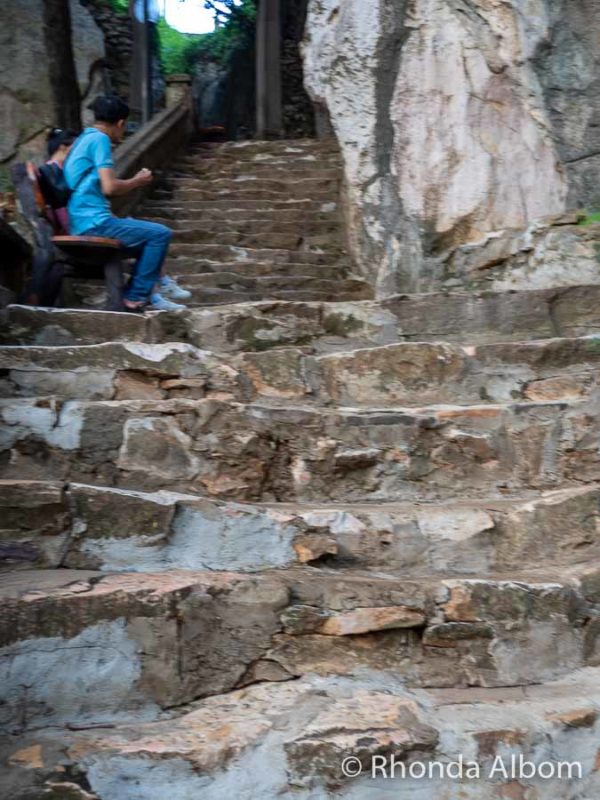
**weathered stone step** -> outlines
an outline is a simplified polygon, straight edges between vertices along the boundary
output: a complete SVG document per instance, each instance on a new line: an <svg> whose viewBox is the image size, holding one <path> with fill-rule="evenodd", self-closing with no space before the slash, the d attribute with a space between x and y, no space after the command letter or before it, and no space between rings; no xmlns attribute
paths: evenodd
<svg viewBox="0 0 600 800"><path fill-rule="evenodd" d="M143 215L174 228L195 225L214 228L221 226L225 228L233 228L238 225L245 226L235 230L243 230L249 224L261 226L278 225L328 225L338 221L338 211L336 207L327 211L299 209L273 209L265 208L255 210L251 208L231 209L227 210L209 207L189 208L185 206L174 207L170 204L148 203L143 208Z"/></svg>
<svg viewBox="0 0 600 800"><path fill-rule="evenodd" d="M143 315L79 309L48 308L13 305L3 310L0 328L0 343L12 345L18 344L49 346L95 343L109 341L153 341L150 330L152 326L152 319Z"/></svg>
<svg viewBox="0 0 600 800"><path fill-rule="evenodd" d="M305 188L300 186L277 189L262 188L253 184L232 184L228 182L221 188L203 188L202 181L197 181L197 188L185 187L161 190L157 189L155 193L156 198L165 197L172 198L176 204L198 201L212 201L226 200L230 206L236 206L241 201L267 201L271 204L279 202L286 202L290 199L308 199L314 204L327 204L337 202L339 193L337 189L323 189Z"/></svg>
<svg viewBox="0 0 600 800"><path fill-rule="evenodd" d="M180 257L167 259L166 266L168 274L182 279L188 287L198 283L202 284L206 279L207 274L231 273L239 276L251 278L256 277L298 276L327 279L344 279L351 270L349 264L341 262L333 266L321 264L310 264L299 262L290 262L274 265L269 262L234 261L228 262Z"/></svg>
<svg viewBox="0 0 600 800"><path fill-rule="evenodd" d="M328 175L313 177L300 177L296 174L282 173L280 178L269 178L261 176L238 174L234 177L230 176L221 177L212 175L204 176L190 176L170 174L166 183L166 187L178 192L188 190L200 189L204 191L211 191L217 194L223 190L232 191L268 191L284 193L289 196L296 196L300 193L304 196L311 197L316 193L330 192L334 194L338 192L342 176L336 171L332 176Z"/></svg>
<svg viewBox="0 0 600 800"><path fill-rule="evenodd" d="M370 285L359 282L357 286L348 288L323 285L319 288L270 288L251 290L247 289L205 288L199 288L189 287L193 295L192 300L186 302L188 308L193 311L200 308L253 302L270 301L281 301L298 303L311 302L319 302L326 303L338 300L350 302L368 297L373 293ZM319 284L328 284L324 281L318 281ZM311 281L316 279L307 279L307 284Z"/></svg>
<svg viewBox="0 0 600 800"><path fill-rule="evenodd" d="M206 500L194 496L163 491L146 493L79 484L41 481L0 481L0 505L3 521L0 543L0 568L35 567L147 572L171 569L195 569L255 571L312 563L339 569L341 578L347 568L375 569L404 577L443 574L486 576L511 569L568 567L597 561L600 554L600 486L551 492L533 497L414 505L402 504L245 505Z"/></svg>
<svg viewBox="0 0 600 800"><path fill-rule="evenodd" d="M242 273L221 271L205 273L200 272L185 277L184 282L187 288L208 287L247 289L264 292L266 297L271 289L281 289L304 288L308 290L313 288L319 291L331 291L337 286L341 293L355 290L369 296L372 292L371 286L364 281L342 278L331 280L321 274L329 268L318 265L313 265L314 275L302 274L300 265L297 266L299 274L295 275L285 273L277 274L268 274L256 276L247 276Z"/></svg>
<svg viewBox="0 0 600 800"><path fill-rule="evenodd" d="M260 684L202 700L172 718L158 721L122 723L113 728L73 731L66 728L4 739L2 748L5 795L13 800L30 800L32 796L59 796L87 800L76 784L64 777L74 775L87 786L91 800L162 800L166 797L189 798L203 797L209 784L211 798L227 798L234 779L236 800L293 796L302 800L333 795L350 800L366 797L393 783L398 800L426 800L456 796L457 785L469 787L469 800L503 800L527 796L520 788L530 786L539 800L594 798L600 794L600 776L595 764L600 717L599 668L587 667L558 680L523 688L428 689L415 694L390 677L372 672L344 678L309 676L290 682ZM352 756L362 775L350 778L343 774L341 763Z"/></svg>
<svg viewBox="0 0 600 800"><path fill-rule="evenodd" d="M222 164L211 163L209 167L203 166L182 168L174 167L169 173L167 182L176 185L199 181L212 185L250 181L260 182L261 186L269 189L271 183L286 186L295 181L306 182L306 186L313 185L318 188L331 182L339 183L344 177L339 165L316 165L289 163L284 162L280 165L271 165L261 164L259 168L255 165L251 168L236 163L225 169Z"/></svg>
<svg viewBox="0 0 600 800"><path fill-rule="evenodd" d="M268 247L243 247L232 244L186 243L176 243L170 246L170 252L172 256L227 261L257 261L270 262L275 264L301 261L306 263L323 264L328 264L344 256L344 252L334 245L326 251L320 250L314 250Z"/></svg>
<svg viewBox="0 0 600 800"><path fill-rule="evenodd" d="M337 538L330 530L313 528L300 513L282 509L210 501L196 496L163 491L146 493L79 484L42 481L0 481L0 507L3 517L0 545L0 567L9 570L34 567L53 568L63 567L109 571L148 572L177 569L258 571L310 563L337 551Z"/></svg>
<svg viewBox="0 0 600 800"><path fill-rule="evenodd" d="M338 253L342 245L342 240L338 233L334 231L325 232L311 231L298 226L289 232L281 232L260 230L250 231L230 231L226 229L219 231L204 230L196 227L175 230L173 240L170 250L174 253L179 252L178 248L180 244L217 245L263 249L284 249L296 251L305 248L320 248L335 249Z"/></svg>
<svg viewBox="0 0 600 800"><path fill-rule="evenodd" d="M339 222L330 216L330 220L315 222L302 220L297 218L293 221L286 222L282 220L278 220L275 214L272 219L263 220L251 218L247 220L210 219L205 221L200 214L195 218L180 218L171 220L167 218L146 215L145 219L170 227L175 233L176 240L185 241L185 235L196 234L210 235L214 240L218 240L222 233L244 235L253 234L257 236L268 234L288 235L293 234L302 236L308 234L339 233Z"/></svg>
<svg viewBox="0 0 600 800"><path fill-rule="evenodd" d="M177 170L189 170L193 171L221 169L230 172L234 172L238 170L257 172L267 171L273 168L277 169L287 167L306 170L342 168L342 159L339 153L332 152L310 153L278 153L255 156L250 158L238 158L233 154L220 153L208 155L204 154L191 154L173 163L173 168Z"/></svg>
<svg viewBox="0 0 600 800"><path fill-rule="evenodd" d="M279 398L285 395L303 400L312 398L318 403L352 406L422 405L426 403L474 403L481 402L548 401L585 398L597 390L600 355L600 334L582 338L471 346L464 346L439 343L402 343L316 357L304 354L303 349L283 349L245 356L246 373L250 374L258 396Z"/></svg>
<svg viewBox="0 0 600 800"><path fill-rule="evenodd" d="M562 337L579 337L600 332L600 286L580 287L507 293L452 294L440 293L398 296L379 302L366 301L325 304L270 302L228 307L209 312L196 311L185 315L158 314L146 317L97 311L42 309L13 306L5 310L0 333L1 341L13 344L62 344L147 339L157 320L175 322L176 335L153 332L149 341L189 341L202 348L219 351L258 350L309 344L318 352L385 345L400 341L441 341L476 344ZM267 251L267 257L262 252L228 247L223 250L209 247L208 257L199 259L184 256L170 260L175 274L185 274L198 264L198 271L242 269L258 264L269 270L274 258L278 261L277 271L298 263L329 266L323 254L286 251Z"/></svg>
<svg viewBox="0 0 600 800"><path fill-rule="evenodd" d="M185 213L196 212L212 214L218 217L220 213L224 216L230 213L250 211L254 214L261 212L272 214L276 214L280 212L309 213L331 213L337 211L337 203L332 201L302 199L274 200L276 201L238 199L234 202L230 199L198 200L191 200L184 202L173 197L171 193L163 189L160 200L154 196L147 200L144 205L144 210L154 209L161 213L167 214L171 211L179 216L179 209L185 209Z"/></svg>
<svg viewBox="0 0 600 800"><path fill-rule="evenodd" d="M0 397L18 396L27 397L54 395L68 399L164 399L178 396L183 386L187 386L191 396L204 397L212 391L220 392L232 390L232 370L214 355L183 343L155 344L131 342L73 346L0 346Z"/></svg>
<svg viewBox="0 0 600 800"><path fill-rule="evenodd" d="M575 339L561 339L468 348L442 344L406 343L314 357L301 348L280 349L257 353L247 353L234 363L240 375L233 382L231 370L220 358L187 344L104 343L99 345L46 347L20 346L0 347L0 397L55 395L75 399L119 399L170 398L170 378L191 379L195 397L203 397L209 391L233 391L239 396L241 379L249 390L246 398L272 398L351 406L446 403L577 400L594 393L597 385L597 364L600 359L600 336ZM304 292L359 293L370 288L359 281L330 282L308 278L273 277L253 279L219 273L196 276L193 289L195 302L215 302L238 291L241 297L293 291ZM210 291L226 287L223 293Z"/></svg>
<svg viewBox="0 0 600 800"><path fill-rule="evenodd" d="M216 145L199 144L191 147L188 153L212 157L232 157L238 160L277 157L295 158L304 156L339 155L339 148L335 139L327 141L307 140L297 140L292 143L284 141L260 141L228 143Z"/></svg>
<svg viewBox="0 0 600 800"><path fill-rule="evenodd" d="M229 200L192 200L185 202L174 198L165 191L163 199L147 200L143 207L148 214L154 212L168 217L171 213L177 217L193 214L200 218L212 216L218 219L226 219L228 215L245 214L249 213L253 216L257 214L272 215L274 219L279 219L278 214L291 215L292 219L302 219L305 214L332 214L339 213L337 203L307 200L288 200L271 202L267 200L238 200L234 203Z"/></svg>
<svg viewBox="0 0 600 800"><path fill-rule="evenodd" d="M317 353L385 345L401 341L463 343L468 345L563 337L579 337L600 332L600 286L586 286L573 288L507 293L404 295L377 302L339 303L325 305L257 304L223 309L209 317L198 311L189 318L190 340L199 346L214 350L261 350L309 344Z"/></svg>
<svg viewBox="0 0 600 800"><path fill-rule="evenodd" d="M372 287L363 280L343 279L333 280L305 275L291 276L273 276L245 277L232 273L219 272L202 275L198 274L193 282L183 282L193 295L193 301L198 302L215 297L221 297L223 302L227 303L227 294L216 295L207 291L212 288L227 290L239 293L241 301L263 299L284 299L292 293L300 300L309 299L311 295L326 297L332 300L358 300L367 299L372 296Z"/></svg>
<svg viewBox="0 0 600 800"><path fill-rule="evenodd" d="M557 581L549 572L543 580L515 574L511 579L402 579L384 575L339 573L311 568L256 574L182 571L109 575L87 571L54 570L17 572L3 581L0 593L4 612L0 621L0 695L3 702L2 732L13 734L25 729L69 724L79 725L157 718L162 710L260 680L284 680L312 673L351 675L362 669L374 669L403 679L408 686L445 687L529 685L556 678L585 665L595 650L597 633L589 622L596 619L598 569L583 568ZM22 702L28 702L28 716L22 715Z"/></svg>
<svg viewBox="0 0 600 800"><path fill-rule="evenodd" d="M600 415L595 401L379 409L338 409L237 403L217 396L206 399L68 401L46 398L1 401L0 478L74 480L141 490L167 489L242 501L361 502L447 499L468 493L471 498L508 495L588 484L599 479Z"/></svg>

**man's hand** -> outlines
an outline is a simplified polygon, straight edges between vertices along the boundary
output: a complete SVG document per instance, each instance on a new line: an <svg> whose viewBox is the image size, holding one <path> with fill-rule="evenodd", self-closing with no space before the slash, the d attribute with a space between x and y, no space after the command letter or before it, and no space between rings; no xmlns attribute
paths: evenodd
<svg viewBox="0 0 600 800"><path fill-rule="evenodd" d="M139 186L144 186L150 184L153 180L153 173L148 169L144 168L139 170L134 177L134 179Z"/></svg>
<svg viewBox="0 0 600 800"><path fill-rule="evenodd" d="M124 180L116 178L113 168L99 168L99 176L103 193L108 197L121 196L138 188L150 184L153 180L153 176L151 171L147 169L142 169L132 178Z"/></svg>

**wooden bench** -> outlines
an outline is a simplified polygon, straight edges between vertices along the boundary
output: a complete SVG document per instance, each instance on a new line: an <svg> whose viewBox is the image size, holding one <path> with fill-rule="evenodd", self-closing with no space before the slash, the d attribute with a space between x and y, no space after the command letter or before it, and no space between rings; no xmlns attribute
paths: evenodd
<svg viewBox="0 0 600 800"><path fill-rule="evenodd" d="M55 291L52 287L60 286L65 273L81 279L96 279L104 277L107 294L106 310L124 311L122 298L124 282L123 273L123 250L119 240L99 237L62 235L56 228L41 188L38 170L32 162L14 165L10 170L23 215L31 227L34 238L34 249L31 287L26 301L35 305L52 305L56 302Z"/></svg>

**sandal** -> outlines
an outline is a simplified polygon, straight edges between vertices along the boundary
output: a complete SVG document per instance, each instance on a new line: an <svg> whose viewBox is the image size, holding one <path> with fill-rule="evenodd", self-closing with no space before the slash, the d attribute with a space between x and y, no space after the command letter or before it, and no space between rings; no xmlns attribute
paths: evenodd
<svg viewBox="0 0 600 800"><path fill-rule="evenodd" d="M131 301L124 298L122 302L123 306L123 310L127 313L144 313L148 305L147 301Z"/></svg>

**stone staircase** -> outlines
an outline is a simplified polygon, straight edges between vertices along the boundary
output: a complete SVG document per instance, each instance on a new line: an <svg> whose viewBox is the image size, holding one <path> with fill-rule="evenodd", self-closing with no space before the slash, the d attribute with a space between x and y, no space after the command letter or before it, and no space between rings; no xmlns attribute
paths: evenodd
<svg viewBox="0 0 600 800"><path fill-rule="evenodd" d="M170 221L179 232L169 270L194 290L197 307L181 313L130 314L8 307L0 340L0 499L4 521L0 543L2 604L0 678L3 771L0 795L15 800L173 800L276 797L429 800L591 800L599 795L600 428L597 378L600 353L600 286L503 293L467 292L396 296L376 303L360 280L350 279L337 216L338 156L328 143L277 143L196 148L146 207L147 216ZM371 774L372 758L393 756L407 765L464 761L479 765L479 773L429 779ZM513 775L510 757L554 764L554 775ZM342 761L355 757L362 775L343 776ZM573 763L575 779L567 780L558 763ZM508 774L490 773L500 756Z"/></svg>

